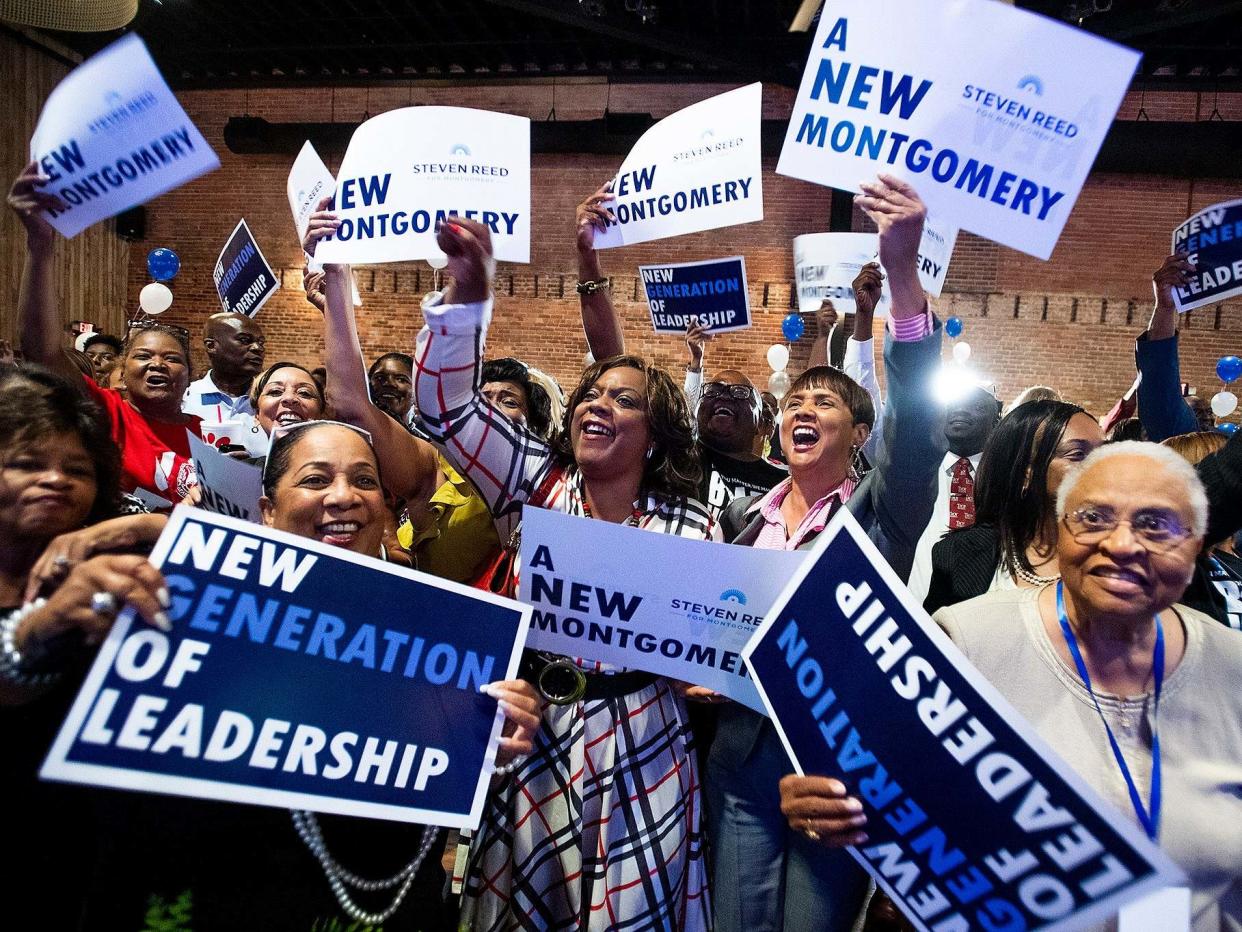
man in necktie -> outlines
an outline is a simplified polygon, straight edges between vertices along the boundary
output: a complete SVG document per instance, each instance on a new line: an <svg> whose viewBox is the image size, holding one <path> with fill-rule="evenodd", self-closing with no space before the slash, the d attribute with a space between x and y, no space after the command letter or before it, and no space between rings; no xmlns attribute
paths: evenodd
<svg viewBox="0 0 1242 932"><path fill-rule="evenodd" d="M974 490L974 469L970 459L965 456L960 456L953 465L950 481L949 510L949 529L953 530L973 526L975 519Z"/></svg>

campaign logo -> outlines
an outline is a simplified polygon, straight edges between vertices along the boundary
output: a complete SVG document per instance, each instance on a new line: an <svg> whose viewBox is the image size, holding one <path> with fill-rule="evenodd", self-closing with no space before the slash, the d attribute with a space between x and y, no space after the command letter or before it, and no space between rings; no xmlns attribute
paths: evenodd
<svg viewBox="0 0 1242 932"><path fill-rule="evenodd" d="M415 163L412 167L412 174L438 179L445 176L466 175L481 181L494 181L507 177L510 171L506 166L482 164L475 161L471 147L463 142L455 142L449 147L447 160L442 162L429 162Z"/></svg>
<svg viewBox="0 0 1242 932"><path fill-rule="evenodd" d="M1079 126L1076 119L1044 109L1037 100L1044 95L1045 87L1043 79L1033 74L1028 74L1017 80L1014 91L1004 91L974 84L964 85L960 100L962 106L972 111L976 121L976 142L984 143L989 135L998 134L1005 140L1014 134L1021 134L1040 141L1068 147L1077 145Z"/></svg>
<svg viewBox="0 0 1242 932"><path fill-rule="evenodd" d="M470 147L463 143L455 143L450 150L450 155L458 157L470 157L472 154Z"/></svg>
<svg viewBox="0 0 1242 932"><path fill-rule="evenodd" d="M152 91L145 91L127 100L117 89L109 89L102 94L106 110L88 123L88 128L91 133L101 133L108 132L135 118L140 117L158 104L158 97Z"/></svg>
<svg viewBox="0 0 1242 932"><path fill-rule="evenodd" d="M1032 75L1027 75L1018 81L1017 88L1021 90L1033 92L1037 96L1043 96L1044 86L1042 81L1038 76Z"/></svg>
<svg viewBox="0 0 1242 932"><path fill-rule="evenodd" d="M736 589L728 589L721 593L720 602L731 602L743 605L747 605L747 597L743 591Z"/></svg>
<svg viewBox="0 0 1242 932"><path fill-rule="evenodd" d="M745 141L744 137L734 137L722 139L718 139L713 128L709 127L701 131L694 145L675 153L673 157L673 162L686 162L690 163L712 158L718 158L726 154L731 150L741 146Z"/></svg>

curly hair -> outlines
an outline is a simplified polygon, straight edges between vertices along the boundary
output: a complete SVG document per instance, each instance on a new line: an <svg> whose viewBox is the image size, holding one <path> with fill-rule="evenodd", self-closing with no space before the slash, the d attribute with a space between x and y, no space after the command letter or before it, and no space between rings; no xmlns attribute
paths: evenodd
<svg viewBox="0 0 1242 932"><path fill-rule="evenodd" d="M647 417L653 446L652 454L645 464L642 485L643 491L668 499L697 497L702 469L693 435L689 411L683 391L664 369L648 364L638 356L621 355L596 362L587 367L567 403L561 428L552 444L553 453L563 465L572 465L575 461L570 435L570 427L576 409L592 386L609 370L620 367L632 368L644 374Z"/></svg>
<svg viewBox="0 0 1242 932"><path fill-rule="evenodd" d="M166 335L174 339L181 347L185 360L188 378L193 378L192 356L188 331L183 328L145 320L131 326L127 333L123 343L122 352L122 358L128 358L136 340L147 333L158 333Z"/></svg>
<svg viewBox="0 0 1242 932"><path fill-rule="evenodd" d="M490 382L507 381L521 386L526 394L527 402L526 422L528 427L542 438L548 438L551 427L551 403L548 393L541 384L531 377L528 365L511 356L483 361L479 381L481 386Z"/></svg>
<svg viewBox="0 0 1242 932"><path fill-rule="evenodd" d="M0 370L0 443L7 450L64 433L75 433L91 458L95 470L96 496L86 522L91 524L116 515L120 505L120 452L111 435L110 423L105 413L75 385L44 367L27 363L21 369Z"/></svg>

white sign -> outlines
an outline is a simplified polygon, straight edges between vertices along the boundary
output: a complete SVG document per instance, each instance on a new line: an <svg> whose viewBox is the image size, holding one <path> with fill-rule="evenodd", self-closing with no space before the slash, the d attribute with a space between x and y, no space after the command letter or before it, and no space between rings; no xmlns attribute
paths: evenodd
<svg viewBox="0 0 1242 932"><path fill-rule="evenodd" d="M131 33L102 50L68 74L48 97L31 141L31 157L51 180L42 190L60 197L66 209L47 213L50 224L67 238L90 226L149 200L218 167L220 161L170 91L140 37Z"/></svg>
<svg viewBox="0 0 1242 932"><path fill-rule="evenodd" d="M324 263L385 263L443 255L435 241L436 226L452 214L476 220L490 227L494 256L501 261L528 262L530 231L530 122L527 118L466 108L423 106L393 110L374 117L356 129L338 173L334 209L341 224L334 235L318 242L315 258Z"/></svg>
<svg viewBox="0 0 1242 932"><path fill-rule="evenodd" d="M187 432L191 454L195 467L201 494L200 506L208 511L256 523L262 523L258 501L262 494L262 475L259 467L222 453L210 444Z"/></svg>
<svg viewBox="0 0 1242 932"><path fill-rule="evenodd" d="M335 190L336 184L335 179L310 142L306 140L294 163L287 180L286 190L299 241L305 237L311 214L315 212L318 204L325 196L331 196Z"/></svg>
<svg viewBox="0 0 1242 932"><path fill-rule="evenodd" d="M613 200L607 204L617 221L595 237L596 248L615 247L755 221L763 220L761 165L761 85L757 83L707 99L668 116L644 133L625 159L612 185Z"/></svg>
<svg viewBox="0 0 1242 932"><path fill-rule="evenodd" d="M923 0L833 0L821 18L776 169L779 173L847 190L883 171L912 183L937 218L1046 260L1050 256L1137 66L1140 54L1062 23L991 0L958 0L934 4Z"/></svg>
<svg viewBox="0 0 1242 932"><path fill-rule="evenodd" d="M520 600L534 607L527 646L556 654L589 659L646 671L709 688L762 713L762 702L741 661L741 652L786 582L802 562L803 553L767 550L694 540L565 515L545 509L523 508Z"/></svg>
<svg viewBox="0 0 1242 932"><path fill-rule="evenodd" d="M795 237L793 244L795 275L800 313L817 311L823 300L832 300L838 313L852 313L856 309L852 283L864 264L879 261L878 235L873 233L815 233ZM955 229L943 233L926 223L920 248L919 263L919 278L924 290L935 297L942 291L956 237ZM886 317L892 300L886 278L875 313Z"/></svg>

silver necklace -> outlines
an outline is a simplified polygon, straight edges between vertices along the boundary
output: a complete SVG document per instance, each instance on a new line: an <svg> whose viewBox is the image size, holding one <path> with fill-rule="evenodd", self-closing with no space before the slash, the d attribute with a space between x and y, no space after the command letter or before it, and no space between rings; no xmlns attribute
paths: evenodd
<svg viewBox="0 0 1242 932"><path fill-rule="evenodd" d="M348 871L333 858L327 848L316 816L309 811L291 810L294 826L302 840L320 863L331 888L342 909L351 919L370 925L379 925L387 921L399 908L407 895L422 864L439 835L439 828L429 825L424 827L418 853L412 861L391 877L375 881L367 880ZM366 912L354 902L346 888L347 885L360 891L371 892L399 887L390 906L381 912Z"/></svg>

